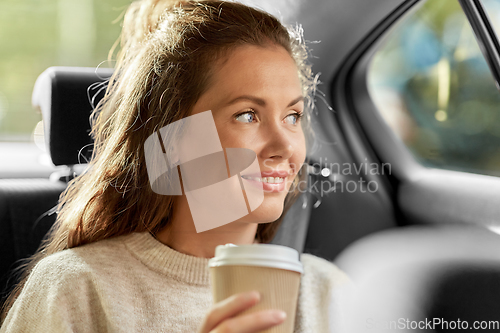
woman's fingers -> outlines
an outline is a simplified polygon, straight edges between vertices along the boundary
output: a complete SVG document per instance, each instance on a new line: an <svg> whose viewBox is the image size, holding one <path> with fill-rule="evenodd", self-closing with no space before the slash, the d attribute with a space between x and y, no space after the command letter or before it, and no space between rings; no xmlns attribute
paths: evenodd
<svg viewBox="0 0 500 333"><path fill-rule="evenodd" d="M228 319L224 321L214 330L209 333L257 333L282 323L286 319L286 315L283 311L275 310L266 310Z"/></svg>
<svg viewBox="0 0 500 333"><path fill-rule="evenodd" d="M204 325L203 325L207 332L211 331L214 328L221 322L225 319L229 318L249 308L254 305L260 300L260 296L258 292L252 291L233 295L222 301L215 304L205 319Z"/></svg>
<svg viewBox="0 0 500 333"><path fill-rule="evenodd" d="M283 322L285 313L281 311L273 310L267 310L249 314L242 316L237 316L238 314L255 305L260 299L259 292L247 292L234 295L222 301L215 304L207 315L199 332L202 333L249 333L258 332L279 324Z"/></svg>

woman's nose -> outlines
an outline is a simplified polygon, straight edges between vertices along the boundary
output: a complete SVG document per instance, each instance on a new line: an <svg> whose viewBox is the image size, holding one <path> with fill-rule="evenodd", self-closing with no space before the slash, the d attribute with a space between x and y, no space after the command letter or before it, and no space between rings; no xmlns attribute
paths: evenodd
<svg viewBox="0 0 500 333"><path fill-rule="evenodd" d="M261 152L262 158L270 158L278 160L285 160L290 158L293 154L294 150L292 141L289 133L281 125L277 124L269 124L265 130L264 138L265 142L264 148Z"/></svg>

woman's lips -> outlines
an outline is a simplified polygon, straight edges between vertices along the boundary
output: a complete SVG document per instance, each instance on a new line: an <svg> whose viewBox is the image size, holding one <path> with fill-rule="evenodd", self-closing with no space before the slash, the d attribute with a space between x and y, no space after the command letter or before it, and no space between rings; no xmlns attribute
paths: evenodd
<svg viewBox="0 0 500 333"><path fill-rule="evenodd" d="M256 174L242 175L241 177L246 180L251 184L258 187L263 189L265 193L266 192L279 192L283 191L286 187L286 181L289 174L287 171L275 171L271 172L264 172L260 174Z"/></svg>

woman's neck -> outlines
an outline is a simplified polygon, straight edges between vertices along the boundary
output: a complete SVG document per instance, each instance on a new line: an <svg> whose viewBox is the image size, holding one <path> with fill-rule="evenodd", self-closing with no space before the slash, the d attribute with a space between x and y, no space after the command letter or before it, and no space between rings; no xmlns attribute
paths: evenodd
<svg viewBox="0 0 500 333"><path fill-rule="evenodd" d="M240 223L236 221L213 229L198 233L197 232L189 210L189 207L181 202L177 202L174 206L173 216L168 223L168 225L155 235L158 241L181 253L198 257L209 258L215 257L215 246L230 243L238 245L254 243L258 225L257 223Z"/></svg>

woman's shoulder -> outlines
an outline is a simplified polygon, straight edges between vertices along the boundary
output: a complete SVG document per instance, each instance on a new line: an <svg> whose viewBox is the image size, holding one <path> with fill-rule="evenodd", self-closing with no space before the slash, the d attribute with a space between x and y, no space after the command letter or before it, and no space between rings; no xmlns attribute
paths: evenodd
<svg viewBox="0 0 500 333"><path fill-rule="evenodd" d="M111 261L115 261L126 255L125 247L122 240L128 236L120 236L114 238L103 240L77 247L63 250L49 255L38 262L34 268L33 273L46 276L48 278L66 278L74 276L81 276L82 273L91 272L96 266L105 265Z"/></svg>
<svg viewBox="0 0 500 333"><path fill-rule="evenodd" d="M114 273L113 277L122 276L123 270L109 271L109 267L114 266L119 267L120 263L114 263L119 256L126 257L126 252L121 238L105 240L57 252L47 256L40 260L31 271L21 292L10 310L6 319L6 331L47 332L66 332L69 327L73 327L77 331L102 331L106 324L103 315L101 300L103 296L102 272L106 270L110 273Z"/></svg>
<svg viewBox="0 0 500 333"><path fill-rule="evenodd" d="M335 284L339 284L350 283L350 280L348 276L332 262L320 257L311 254L305 253L300 254L300 259L303 265L304 273L303 277L308 278L316 280L325 279Z"/></svg>

